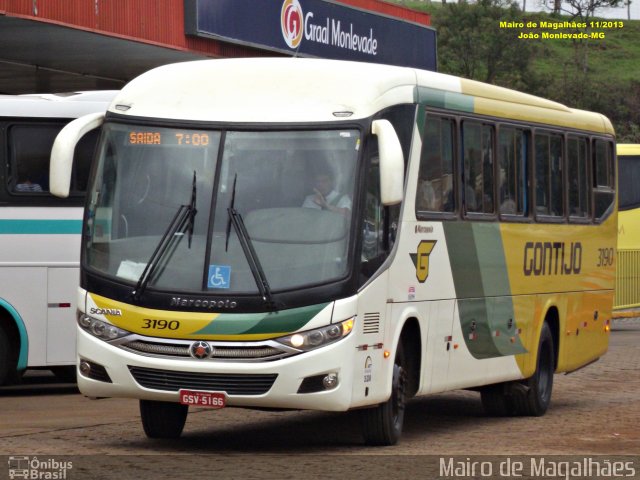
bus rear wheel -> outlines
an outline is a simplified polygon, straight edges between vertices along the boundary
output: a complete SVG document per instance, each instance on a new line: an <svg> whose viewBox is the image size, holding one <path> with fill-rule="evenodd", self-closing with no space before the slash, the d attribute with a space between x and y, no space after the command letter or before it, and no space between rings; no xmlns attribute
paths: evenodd
<svg viewBox="0 0 640 480"><path fill-rule="evenodd" d="M509 391L510 384L497 384L481 388L481 400L484 410L487 415L496 417L511 416L516 414L511 394Z"/></svg>
<svg viewBox="0 0 640 480"><path fill-rule="evenodd" d="M554 339L549 326L545 321L542 329L538 348L537 365L534 375L523 383L525 387L521 395L514 396L516 410L519 415L528 416L541 416L545 414L550 404L553 385L553 378L555 370Z"/></svg>
<svg viewBox="0 0 640 480"><path fill-rule="evenodd" d="M393 367L392 390L390 398L385 402L373 408L362 410L362 429L364 440L367 445L387 446L396 444L401 436L404 420L407 380L407 366L403 346L399 343Z"/></svg>
<svg viewBox="0 0 640 480"><path fill-rule="evenodd" d="M188 412L188 406L172 402L168 402L145 400L140 400L140 411L143 428L148 438L173 439L180 437L185 424Z"/></svg>
<svg viewBox="0 0 640 480"><path fill-rule="evenodd" d="M553 377L555 370L554 343L552 334L549 325L545 322L542 327L538 349L537 363L534 375L525 381L518 381L486 386L481 389L481 398L484 410L489 416L543 416L550 403L553 384Z"/></svg>

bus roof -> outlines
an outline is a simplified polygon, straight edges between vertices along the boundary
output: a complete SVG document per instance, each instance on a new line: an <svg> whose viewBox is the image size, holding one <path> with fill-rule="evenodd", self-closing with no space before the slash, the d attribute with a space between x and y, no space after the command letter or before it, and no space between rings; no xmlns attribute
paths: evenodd
<svg viewBox="0 0 640 480"><path fill-rule="evenodd" d="M608 119L600 114L571 109L561 104L504 88L464 79L449 75L410 68L367 63L305 58L243 58L194 61L162 66L144 73L125 86L108 109L114 113L144 117L217 122L316 122L366 118L390 106L406 103L415 103L523 121L563 126L596 132L613 134L613 129Z"/></svg>
<svg viewBox="0 0 640 480"><path fill-rule="evenodd" d="M86 92L77 92L50 94L4 95L0 95L0 117L63 118L76 118L86 114L106 109L118 91L88 91Z"/></svg>
<svg viewBox="0 0 640 480"><path fill-rule="evenodd" d="M620 144L620 143L616 145L617 156L636 156L640 155L640 144Z"/></svg>

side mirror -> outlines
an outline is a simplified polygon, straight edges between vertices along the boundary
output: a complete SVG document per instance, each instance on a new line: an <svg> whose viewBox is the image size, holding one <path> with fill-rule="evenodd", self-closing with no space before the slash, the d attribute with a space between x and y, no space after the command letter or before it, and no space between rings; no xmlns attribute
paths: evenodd
<svg viewBox="0 0 640 480"><path fill-rule="evenodd" d="M404 174L404 161L403 154L400 142L393 126L388 120L381 119L372 121L372 133L378 137L381 198L381 203L386 206L394 205L400 203L403 198Z"/></svg>
<svg viewBox="0 0 640 480"><path fill-rule="evenodd" d="M52 148L50 160L50 191L53 195L64 198L68 197L69 194L74 155L76 145L85 134L94 129L99 127L103 122L105 113L93 113L79 118L71 122L60 131L55 140Z"/></svg>

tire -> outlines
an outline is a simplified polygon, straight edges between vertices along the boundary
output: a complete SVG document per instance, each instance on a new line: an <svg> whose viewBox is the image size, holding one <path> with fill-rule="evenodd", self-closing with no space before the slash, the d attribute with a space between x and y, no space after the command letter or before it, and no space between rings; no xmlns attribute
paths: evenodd
<svg viewBox="0 0 640 480"><path fill-rule="evenodd" d="M140 411L143 428L146 436L150 438L169 439L179 438L183 430L186 420L188 412L188 406L177 403L145 400L140 400Z"/></svg>
<svg viewBox="0 0 640 480"><path fill-rule="evenodd" d="M401 342L397 350L393 368L392 389L390 398L385 402L373 408L362 410L362 429L364 440L366 445L385 446L395 445L401 436L404 420L407 378L406 361Z"/></svg>
<svg viewBox="0 0 640 480"><path fill-rule="evenodd" d="M497 384L481 388L481 399L484 411L489 416L500 417L511 416L515 414L515 410L512 398L508 392L509 384Z"/></svg>
<svg viewBox="0 0 640 480"><path fill-rule="evenodd" d="M553 336L550 328L546 322L542 326L538 350L536 370L533 376L527 380L524 384L526 388L522 395L515 396L517 414L525 416L541 416L545 414L550 404L553 386L553 378L555 370L555 352Z"/></svg>
<svg viewBox="0 0 640 480"><path fill-rule="evenodd" d="M516 381L486 386L481 389L481 398L483 407L488 416L543 416L550 404L553 382L553 377L555 369L554 342L549 325L545 322L542 327L538 349L536 370L533 376L524 381Z"/></svg>

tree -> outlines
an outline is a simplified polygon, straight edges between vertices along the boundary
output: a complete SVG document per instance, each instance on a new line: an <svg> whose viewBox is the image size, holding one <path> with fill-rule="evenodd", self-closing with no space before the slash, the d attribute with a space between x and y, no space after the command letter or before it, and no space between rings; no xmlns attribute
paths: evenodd
<svg viewBox="0 0 640 480"><path fill-rule="evenodd" d="M559 13L563 12L569 15L571 20L577 20L581 22L588 23L595 15L596 11L609 7L617 7L626 0L542 0L543 5L554 13Z"/></svg>
<svg viewBox="0 0 640 480"><path fill-rule="evenodd" d="M626 0L542 0L542 4L548 9L552 10L554 14L557 13L565 13L569 15L569 22L574 22L585 25L583 27L575 28L575 32L584 31L591 28L591 21L598 10L610 7L616 7ZM585 76L588 71L589 38L578 38L572 40L574 47L576 68Z"/></svg>
<svg viewBox="0 0 640 480"><path fill-rule="evenodd" d="M439 68L442 72L518 89L526 89L533 77L529 68L533 53L533 46L529 41L517 40L517 35L520 29L500 28L500 22L522 22L522 13L516 3L511 0L478 0L475 4L463 3L450 3L433 13L433 23L438 32L438 50Z"/></svg>

